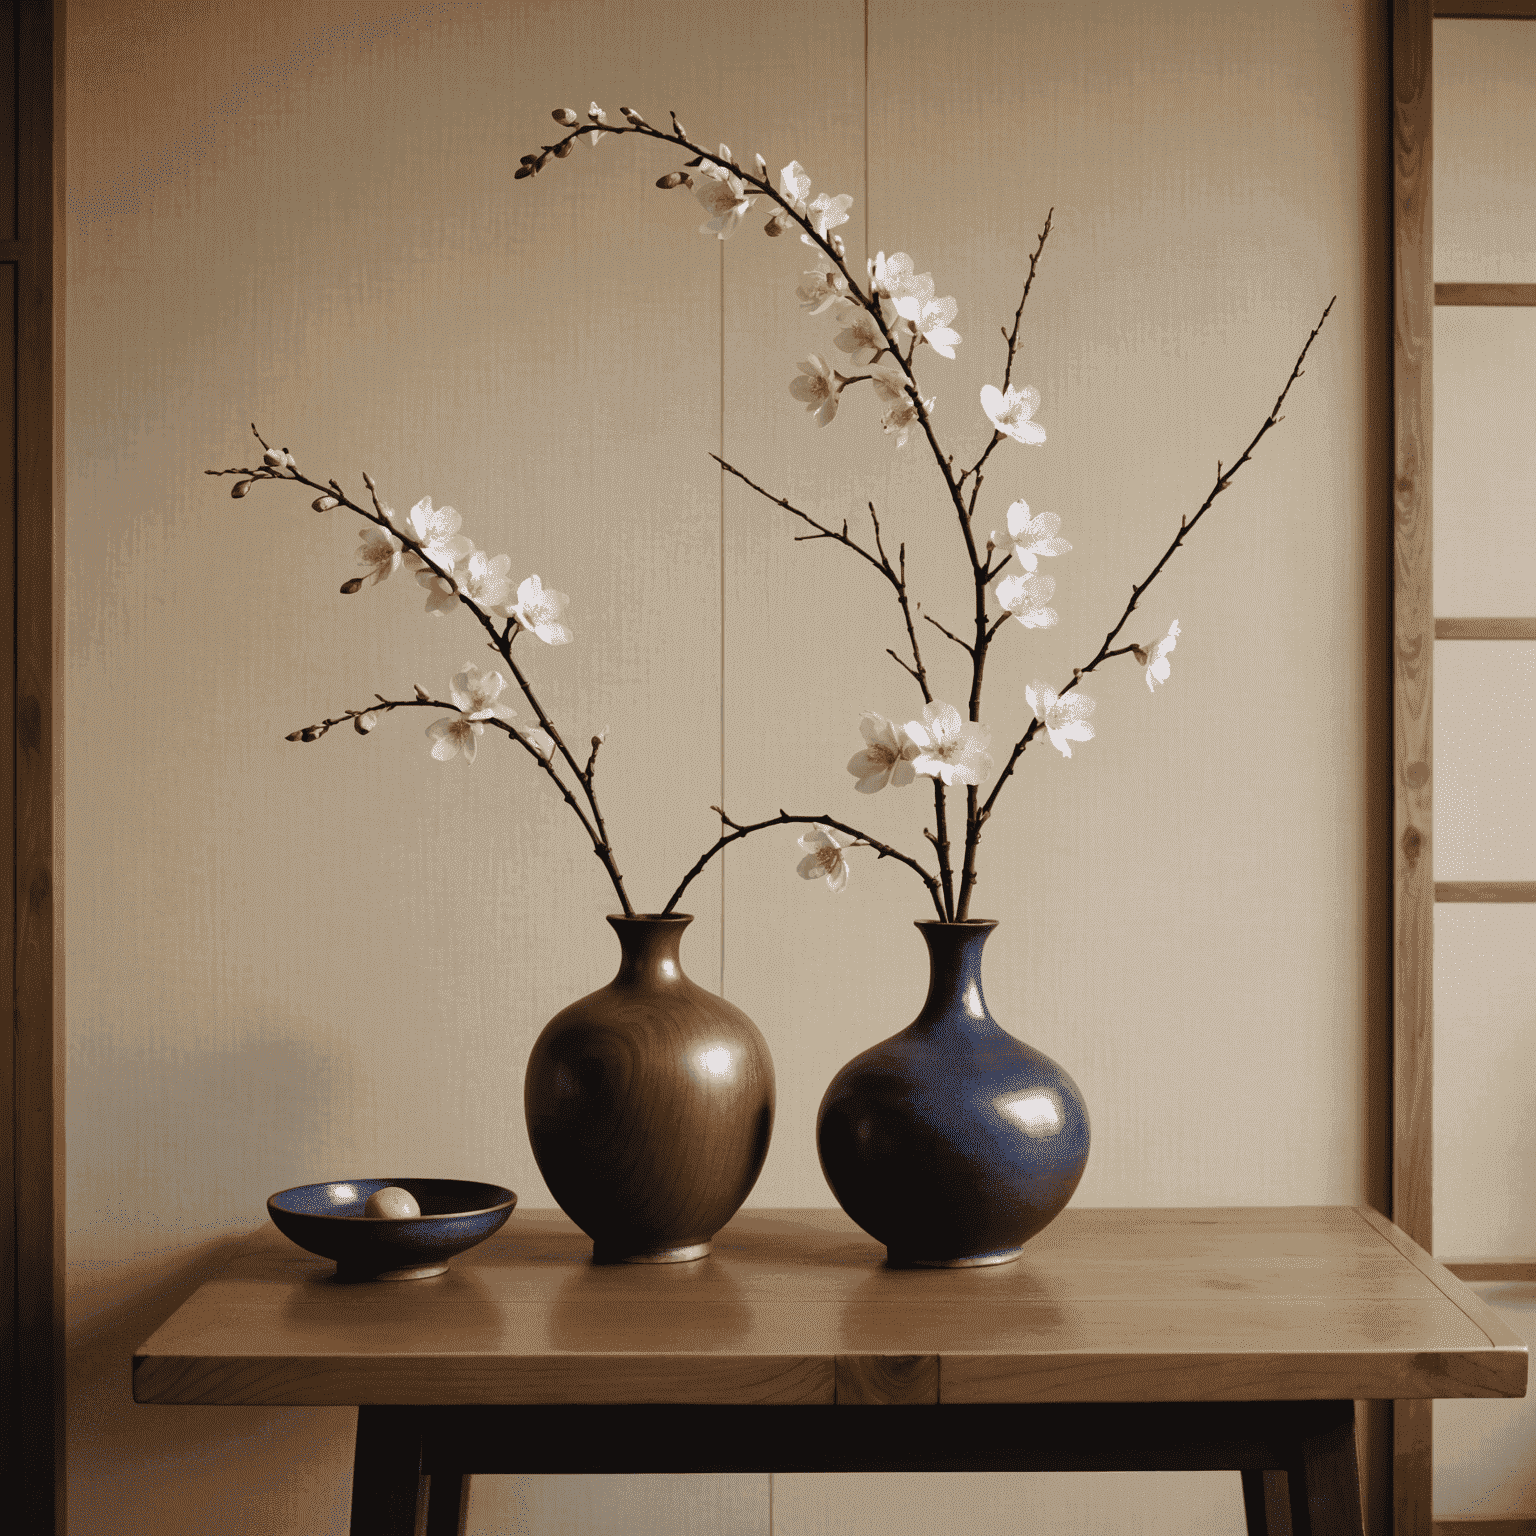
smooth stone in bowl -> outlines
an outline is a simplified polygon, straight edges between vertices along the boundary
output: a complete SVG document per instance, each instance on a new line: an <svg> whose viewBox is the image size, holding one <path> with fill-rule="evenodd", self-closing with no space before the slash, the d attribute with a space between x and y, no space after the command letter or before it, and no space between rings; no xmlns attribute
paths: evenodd
<svg viewBox="0 0 1536 1536"><path fill-rule="evenodd" d="M363 1214L367 1217L382 1217L396 1220L400 1219L418 1217L422 1214L419 1205L409 1192L396 1186L388 1186L369 1195Z"/></svg>
<svg viewBox="0 0 1536 1536"><path fill-rule="evenodd" d="M420 1279L445 1273L450 1259L489 1238L504 1225L518 1200L515 1193L499 1185L465 1180L376 1178L332 1181L298 1186L273 1194L267 1201L268 1215L281 1232L303 1249L336 1262L338 1280ZM370 1197L388 1188L402 1191L418 1204L419 1216L365 1215Z"/></svg>

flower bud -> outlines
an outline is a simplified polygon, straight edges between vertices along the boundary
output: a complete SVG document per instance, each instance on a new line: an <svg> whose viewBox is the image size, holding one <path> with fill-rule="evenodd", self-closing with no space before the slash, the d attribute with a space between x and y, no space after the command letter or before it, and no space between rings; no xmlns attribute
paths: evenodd
<svg viewBox="0 0 1536 1536"><path fill-rule="evenodd" d="M556 146L554 152L556 158L565 158L571 153L574 146L574 139L566 139Z"/></svg>
<svg viewBox="0 0 1536 1536"><path fill-rule="evenodd" d="M520 164L529 165L535 162L538 158L537 154L528 153L520 156Z"/></svg>
<svg viewBox="0 0 1536 1536"><path fill-rule="evenodd" d="M312 503L313 510L320 513L330 510L340 505L336 497L328 495L322 495Z"/></svg>
<svg viewBox="0 0 1536 1536"><path fill-rule="evenodd" d="M416 697L418 701L425 702L429 702L429 695L422 690L419 685L413 685Z"/></svg>
<svg viewBox="0 0 1536 1536"><path fill-rule="evenodd" d="M284 467L287 459L286 451L268 448L264 454L263 461L266 465L277 468Z"/></svg>
<svg viewBox="0 0 1536 1536"><path fill-rule="evenodd" d="M237 498L242 498L248 494L249 488L253 481L249 479L245 479L236 482L233 486L231 492L232 497Z"/></svg>
<svg viewBox="0 0 1536 1536"><path fill-rule="evenodd" d="M291 742L298 742L304 738L304 733L301 729L288 734L285 739Z"/></svg>
<svg viewBox="0 0 1536 1536"><path fill-rule="evenodd" d="M846 249L845 244L841 236L835 233L830 237L830 243L840 260L846 257Z"/></svg>
<svg viewBox="0 0 1536 1536"><path fill-rule="evenodd" d="M377 725L377 715L371 711L354 717L354 728L359 735L366 735Z"/></svg>
<svg viewBox="0 0 1536 1536"><path fill-rule="evenodd" d="M367 471L362 471L362 478L367 489L371 492L376 489L375 483Z"/></svg>
<svg viewBox="0 0 1536 1536"><path fill-rule="evenodd" d="M1148 651L1143 647L1139 645L1134 645L1132 650L1138 664L1142 665L1146 665L1148 661Z"/></svg>
<svg viewBox="0 0 1536 1536"><path fill-rule="evenodd" d="M343 583L339 590L342 594L351 595L359 591L363 583L363 578L359 577L354 577Z"/></svg>
<svg viewBox="0 0 1536 1536"><path fill-rule="evenodd" d="M670 114L675 136L681 139L687 139L687 134L686 129L681 125L676 116L675 112Z"/></svg>
<svg viewBox="0 0 1536 1536"><path fill-rule="evenodd" d="M734 158L728 146L721 142L719 149L719 154L721 160L727 163L734 163Z"/></svg>
<svg viewBox="0 0 1536 1536"><path fill-rule="evenodd" d="M678 172L671 172L659 178L655 184L657 188L665 190L674 188L682 184L685 179L684 173Z"/></svg>
<svg viewBox="0 0 1536 1536"><path fill-rule="evenodd" d="M531 176L535 173L536 168L534 164L528 163L520 166L514 173L514 179L524 179Z"/></svg>
<svg viewBox="0 0 1536 1536"><path fill-rule="evenodd" d="M591 122L599 124L606 124L607 118L605 111L599 107L594 100L591 104L588 115Z"/></svg>
<svg viewBox="0 0 1536 1536"><path fill-rule="evenodd" d="M556 122L566 126L575 125L578 121L577 115L572 109L561 108L553 111L551 115Z"/></svg>
<svg viewBox="0 0 1536 1536"><path fill-rule="evenodd" d="M785 226L781 221L779 215L775 214L767 222L764 227L765 233L772 238L783 234Z"/></svg>
<svg viewBox="0 0 1536 1536"><path fill-rule="evenodd" d="M621 106L620 111L627 121L636 126L647 126L643 118L632 109L626 106Z"/></svg>
<svg viewBox="0 0 1536 1536"><path fill-rule="evenodd" d="M755 156L755 161L759 176L765 180L768 176L768 166L766 161L760 153Z"/></svg>
<svg viewBox="0 0 1536 1536"><path fill-rule="evenodd" d="M299 740L306 742L312 742L319 739L321 733L314 728L305 728L299 734Z"/></svg>

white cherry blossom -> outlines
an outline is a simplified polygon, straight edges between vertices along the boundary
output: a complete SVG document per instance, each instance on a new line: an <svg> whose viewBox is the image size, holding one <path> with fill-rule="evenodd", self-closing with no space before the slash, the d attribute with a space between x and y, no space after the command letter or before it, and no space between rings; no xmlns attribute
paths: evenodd
<svg viewBox="0 0 1536 1536"><path fill-rule="evenodd" d="M1166 684L1170 675L1171 665L1167 656L1176 646L1180 630L1178 621L1174 619L1166 636L1150 647L1135 647L1136 659L1146 665L1145 676L1149 692L1155 692L1156 683Z"/></svg>
<svg viewBox="0 0 1536 1536"><path fill-rule="evenodd" d="M462 714L456 717L446 718L434 722L426 728L426 733L433 742L431 753L436 760L447 761L462 753L466 761L472 763L475 758L478 737L484 733L485 726L479 719L472 720Z"/></svg>
<svg viewBox="0 0 1536 1536"><path fill-rule="evenodd" d="M417 503L407 517L408 534L423 548L426 555L446 572L453 573L456 561L467 559L473 551L472 540L458 533L463 519L450 505L434 509L429 495ZM425 569L425 562L414 549L404 555L403 562L408 568L419 571Z"/></svg>
<svg viewBox="0 0 1536 1536"><path fill-rule="evenodd" d="M963 338L950 327L957 312L957 302L951 297L937 299L906 295L897 301L897 313L907 324L913 333L922 335L925 341L940 355L952 360L955 356L954 348ZM924 274L931 294L932 279Z"/></svg>
<svg viewBox="0 0 1536 1536"><path fill-rule="evenodd" d="M589 118L592 122L599 124L606 124L607 120L606 114L594 100L590 105ZM602 130L598 130L580 135L581 141L594 147L602 139L607 136Z"/></svg>
<svg viewBox="0 0 1536 1536"><path fill-rule="evenodd" d="M1040 403L1040 396L1035 387L1011 388L1004 394L990 384L983 387L980 394L982 408L996 430L1021 443L1033 445L1043 444L1046 440L1045 430L1030 419Z"/></svg>
<svg viewBox="0 0 1536 1536"><path fill-rule="evenodd" d="M991 768L991 759L986 750L991 738L990 729L978 723L964 720L955 707L936 700L924 706L922 721L908 721L904 728L906 735L919 749L912 765L916 773L939 779L947 786L957 783L977 785Z"/></svg>
<svg viewBox="0 0 1536 1536"><path fill-rule="evenodd" d="M887 404L881 419L882 428L888 433L896 433L896 447L904 447L911 431L919 422L919 414L916 406L907 392L905 376L896 369L874 369L872 378L877 397ZM924 410L931 411L937 399L933 397L922 402Z"/></svg>
<svg viewBox="0 0 1536 1536"><path fill-rule="evenodd" d="M824 874L830 891L837 893L846 888L849 876L849 867L839 841L830 828L814 822L812 831L799 838L798 842L805 855L797 866L797 872L802 879L813 880Z"/></svg>
<svg viewBox="0 0 1536 1536"><path fill-rule="evenodd" d="M568 643L573 637L568 627L559 620L570 600L566 594L550 589L544 589L539 576L535 574L521 582L517 590L517 602L503 610L523 629L529 630L546 643L552 645Z"/></svg>
<svg viewBox="0 0 1536 1536"><path fill-rule="evenodd" d="M441 616L453 610L458 603L458 586L452 578L445 578L428 569L421 569L416 572L416 580L428 592L426 612L435 616Z"/></svg>
<svg viewBox="0 0 1536 1536"><path fill-rule="evenodd" d="M1025 689L1026 700L1037 719L1045 725L1049 741L1064 757L1071 758L1071 741L1085 742L1094 738L1095 730L1086 721L1096 708L1096 701L1078 692L1060 698L1052 688L1037 680Z"/></svg>
<svg viewBox="0 0 1536 1536"><path fill-rule="evenodd" d="M885 350L885 341L873 317L863 308L853 306L845 327L835 338L835 343L840 350L851 355L855 361L871 361ZM867 351L871 357L861 359L858 354Z"/></svg>
<svg viewBox="0 0 1536 1536"><path fill-rule="evenodd" d="M867 794L874 793L887 786L903 787L914 780L912 761L920 750L908 737L903 727L872 711L864 711L861 717L860 729L867 746L848 761L847 770L857 778L856 791Z"/></svg>
<svg viewBox="0 0 1536 1536"><path fill-rule="evenodd" d="M368 522L360 530L361 547L358 552L358 563L368 571L375 585L387 578L401 566L401 540L374 524Z"/></svg>
<svg viewBox="0 0 1536 1536"><path fill-rule="evenodd" d="M812 315L819 314L834 306L841 308L852 304L846 279L827 258L822 257L815 270L805 272L795 292L803 308Z"/></svg>
<svg viewBox="0 0 1536 1536"><path fill-rule="evenodd" d="M851 195L844 194L833 197L823 193L809 203L806 213L816 234L825 239L831 230L849 221L848 211L853 201ZM801 239L803 243L815 247L815 242L810 235L802 234Z"/></svg>
<svg viewBox="0 0 1536 1536"><path fill-rule="evenodd" d="M745 184L722 166L706 164L698 168L693 187L695 196L712 217L700 226L700 233L714 233L722 241L733 233L756 199L745 195Z"/></svg>
<svg viewBox="0 0 1536 1536"><path fill-rule="evenodd" d="M1070 551L1072 547L1068 541L1055 536L1060 526L1060 517L1051 513L1042 513L1031 518L1028 504L1021 499L1010 506L1007 512L1006 533L991 532L991 542L1005 558L1011 553L1028 572L1036 571L1039 556L1057 556Z"/></svg>
<svg viewBox="0 0 1536 1536"><path fill-rule="evenodd" d="M511 563L510 555L504 554L491 557L481 551L475 551L470 555L461 575L457 578L463 591L481 608L491 612L502 610L510 600L512 588L508 574Z"/></svg>
<svg viewBox="0 0 1536 1536"><path fill-rule="evenodd" d="M1002 607L1009 612L1026 628L1043 628L1055 626L1059 617L1053 608L1045 606L1054 593L1055 581L1052 577L1035 575L1010 575L998 583L996 594Z"/></svg>
<svg viewBox="0 0 1536 1536"><path fill-rule="evenodd" d="M807 200L811 185L811 179L797 160L793 160L780 171L779 194L795 212L803 216L807 215Z"/></svg>
<svg viewBox="0 0 1536 1536"><path fill-rule="evenodd" d="M817 355L811 354L799 365L800 373L789 385L790 391L796 399L806 403L807 410L814 413L817 425L823 427L831 422L836 413L839 401L840 387L828 365Z"/></svg>
<svg viewBox="0 0 1536 1536"><path fill-rule="evenodd" d="M465 719L474 721L495 718L508 723L515 717L516 712L508 705L495 702L507 685L499 671L493 670L482 674L479 668L467 661L462 671L453 676L450 686L451 698Z"/></svg>
<svg viewBox="0 0 1536 1536"><path fill-rule="evenodd" d="M556 745L552 737L540 728L535 727L518 733L520 739L532 745L542 759L548 760L556 749Z"/></svg>
<svg viewBox="0 0 1536 1536"><path fill-rule="evenodd" d="M898 252L887 258L882 250L868 263L872 289L876 294L897 300L906 295L914 279L914 265L911 257L905 253Z"/></svg>

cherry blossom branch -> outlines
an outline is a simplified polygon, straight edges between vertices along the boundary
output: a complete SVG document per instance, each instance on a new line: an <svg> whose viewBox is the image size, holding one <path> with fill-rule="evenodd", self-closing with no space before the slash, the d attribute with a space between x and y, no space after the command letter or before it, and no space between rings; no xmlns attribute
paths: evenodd
<svg viewBox="0 0 1536 1536"><path fill-rule="evenodd" d="M1023 310L1033 283L1038 261L1052 227L1052 217L1055 210L1052 206L1039 236L1036 249L1030 257L1029 268L1011 332L1002 332L1007 343L1007 356L1001 393L1006 394L1011 382L1011 371L1015 360L1019 328ZM970 500L970 511L973 512L981 481L980 471L995 448L1003 440L1004 434L994 429L993 435L977 462L971 469L962 473L960 480L962 486L968 475L976 477Z"/></svg>
<svg viewBox="0 0 1536 1536"><path fill-rule="evenodd" d="M922 614L923 619L933 625L949 638L974 659L975 651L972 645L961 639L930 615Z"/></svg>
<svg viewBox="0 0 1536 1536"><path fill-rule="evenodd" d="M914 665L909 667L892 649L886 652L917 681L925 702L931 703L932 699L915 632L905 576L905 542L899 546L899 569L892 565L883 547L878 519L872 502L868 504L873 525L878 555L872 554L848 534L846 518L840 532L828 527L793 505L784 497L776 497L719 455L711 453L711 457L724 469L774 504L788 511L816 530L813 534L795 537L797 542L826 538L842 544L866 560L888 580L894 589L902 611L913 653Z"/></svg>
<svg viewBox="0 0 1536 1536"><path fill-rule="evenodd" d="M1180 529L1156 565L1140 583L1133 584L1130 599L1120 619L1107 634L1097 654L1086 666L1074 668L1072 678L1057 695L1062 698L1079 684L1081 678L1112 657L1136 651L1135 645L1110 649L1143 594L1214 502L1215 498L1229 487L1232 477L1249 459L1263 436L1285 418L1279 413L1291 387L1304 374L1302 364L1337 299L1333 296L1305 342L1289 376L1265 420L1236 462L1224 470L1219 460L1215 482L1193 518L1181 517ZM1014 746L978 815L978 830L990 815L998 797L1024 751L1039 729L1039 718L1034 719ZM970 894L977 878L974 872L974 847L968 846L957 920L965 920Z"/></svg>
<svg viewBox="0 0 1536 1536"><path fill-rule="evenodd" d="M423 566L453 585L456 595L490 637L488 646L504 659L539 722L581 785L596 827L596 831L548 760L514 731L510 732L540 761L580 819L617 892L625 915L633 915L593 786L590 761L585 772L572 754L512 656L511 646L517 632L510 619L502 631L428 550L390 519L380 501L374 480L365 471L362 476L373 504L372 512L352 500L333 477L323 484L301 473L288 449L273 450L253 423L250 430L266 452L260 469L240 468L204 471L211 476L234 475L246 476L232 487L232 496L243 499L258 480L278 480L302 484L322 493L313 505L318 512L343 507L380 527L420 560ZM342 584L341 592L351 595L361 589L365 578L355 577ZM444 705L457 713L457 706Z"/></svg>
<svg viewBox="0 0 1536 1536"><path fill-rule="evenodd" d="M796 542L825 538L841 543L861 556L883 574L894 588L902 611L913 653L914 665L909 667L890 647L886 652L918 682L925 703L932 703L932 696L921 658L906 585L904 541L899 547L899 571L893 567L883 547L878 516L872 502L868 503L873 526L878 558L848 535L846 518L841 532L830 528L794 506L785 497L776 498L749 477L719 456L712 453L711 457L725 469L770 501L795 515L815 530L811 535L797 536ZM936 833L928 834L937 851L943 895L942 920L950 920L954 907L953 882L944 785L935 777L934 784ZM922 615L948 635L948 630L927 615Z"/></svg>
<svg viewBox="0 0 1536 1536"><path fill-rule="evenodd" d="M347 710L343 715L291 732L285 740L311 742L321 738L330 728L351 720L359 734L369 734L374 725L362 723L374 715L408 707L436 708L455 715L460 713L458 705L429 697L417 685L415 697L411 699L389 700L375 693L379 703L362 710ZM594 851L601 858L603 854L602 841L550 760L508 722L492 717L476 722L500 729L527 751L549 776L582 824L594 844Z"/></svg>
<svg viewBox="0 0 1536 1536"><path fill-rule="evenodd" d="M855 841L849 846L867 846L875 850L878 858L893 858L915 871L923 882L933 900L940 921L948 920L940 895L939 882L914 859L854 828L827 816L790 815L781 809L777 816L754 824L742 824L731 818L718 806L711 806L731 832L718 838L712 847L697 860L666 904L661 915L670 914L688 886L716 854L731 843L758 831L777 826L799 824L817 824L843 832Z"/></svg>

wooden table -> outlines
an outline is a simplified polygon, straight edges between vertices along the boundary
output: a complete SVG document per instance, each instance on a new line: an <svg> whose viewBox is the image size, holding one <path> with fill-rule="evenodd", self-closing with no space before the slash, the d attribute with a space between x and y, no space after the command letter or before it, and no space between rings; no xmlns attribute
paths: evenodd
<svg viewBox="0 0 1536 1536"><path fill-rule="evenodd" d="M134 1396L141 1404L360 1405L351 1518L354 1536L411 1536L423 1502L431 1536L460 1531L470 1472L1240 1470L1250 1532L1361 1536L1354 1432L1354 1400L1524 1396L1527 1348L1472 1291L1370 1208L1214 1209L1068 1209L1010 1265L963 1270L887 1270L882 1249L836 1210L745 1212L721 1231L710 1259L669 1266L592 1266L588 1241L559 1213L518 1211L502 1232L434 1280L339 1286L331 1268L272 1233L200 1289L135 1353Z"/></svg>

